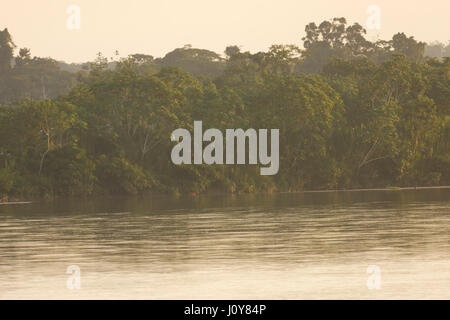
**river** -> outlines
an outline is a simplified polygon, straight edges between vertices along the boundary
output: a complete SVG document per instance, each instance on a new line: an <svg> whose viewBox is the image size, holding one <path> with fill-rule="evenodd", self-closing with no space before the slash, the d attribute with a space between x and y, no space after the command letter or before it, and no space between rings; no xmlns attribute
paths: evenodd
<svg viewBox="0 0 450 320"><path fill-rule="evenodd" d="M310 299L450 299L450 189L427 189L423 190L383 190L340 192L325 192L186 197L151 196L86 199L63 199L12 205L0 205L0 299Z"/></svg>

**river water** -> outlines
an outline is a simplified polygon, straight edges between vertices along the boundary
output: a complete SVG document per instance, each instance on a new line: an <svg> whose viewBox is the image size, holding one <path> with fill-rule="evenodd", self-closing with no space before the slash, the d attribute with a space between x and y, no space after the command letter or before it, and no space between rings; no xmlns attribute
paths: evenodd
<svg viewBox="0 0 450 320"><path fill-rule="evenodd" d="M450 189L428 189L424 190L395 190L299 193L260 195L180 197L124 197L93 199L63 199L51 202L37 202L29 204L0 205L0 299L309 299L450 299Z"/></svg>

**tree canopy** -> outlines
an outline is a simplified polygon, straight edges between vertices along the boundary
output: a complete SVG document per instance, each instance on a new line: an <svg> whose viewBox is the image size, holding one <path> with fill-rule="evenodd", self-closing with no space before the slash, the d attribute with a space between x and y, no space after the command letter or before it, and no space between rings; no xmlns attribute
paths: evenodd
<svg viewBox="0 0 450 320"><path fill-rule="evenodd" d="M442 56L443 49L433 58L424 57L428 47L403 33L394 34L392 40L371 42L365 39L365 31L360 24L348 25L344 18L336 18L317 25L313 23L307 25L302 47L294 45L272 45L267 52L252 53L243 51L237 46L228 46L223 57L213 52L187 46L174 50L161 59L145 54L135 54L123 59L109 60L99 55L95 61L84 65L74 73L52 58L32 57L29 49L23 47L14 58L15 45L7 29L0 31L0 196L40 196L156 192L182 193L221 192L291 191L309 189L433 185L448 185L450 181L450 58ZM204 127L221 129L232 128L280 128L280 170L276 176L261 176L256 165L173 165L169 157L174 144L170 138L171 132L178 128L192 129L194 120L202 120Z"/></svg>

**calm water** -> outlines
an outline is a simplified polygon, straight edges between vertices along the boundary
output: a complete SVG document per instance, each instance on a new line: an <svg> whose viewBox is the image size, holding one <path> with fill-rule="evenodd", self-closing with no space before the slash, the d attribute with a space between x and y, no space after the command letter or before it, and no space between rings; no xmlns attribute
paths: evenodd
<svg viewBox="0 0 450 320"><path fill-rule="evenodd" d="M105 298L158 299L284 299L351 298L356 299L427 298L450 299L450 189L342 192L238 196L213 196L193 198L147 197L86 200L69 200L16 205L0 205L0 299L19 298L53 299ZM67 267L77 265L81 272L81 289L67 289ZM380 289L369 290L367 286L369 264L380 267Z"/></svg>

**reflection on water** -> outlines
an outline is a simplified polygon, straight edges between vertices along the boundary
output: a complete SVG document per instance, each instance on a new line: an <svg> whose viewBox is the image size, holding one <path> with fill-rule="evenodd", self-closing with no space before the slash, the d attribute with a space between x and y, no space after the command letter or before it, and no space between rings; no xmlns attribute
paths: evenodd
<svg viewBox="0 0 450 320"><path fill-rule="evenodd" d="M450 299L450 189L423 190L340 192L237 196L209 196L194 198L147 197L86 200L65 200L0 207L0 298L58 298L205 299L264 299L369 298L427 298ZM65 284L69 276L65 271L69 265L78 265L81 271L81 290L69 290ZM365 271L370 264L381 268L381 289L368 290L366 283L370 275Z"/></svg>

